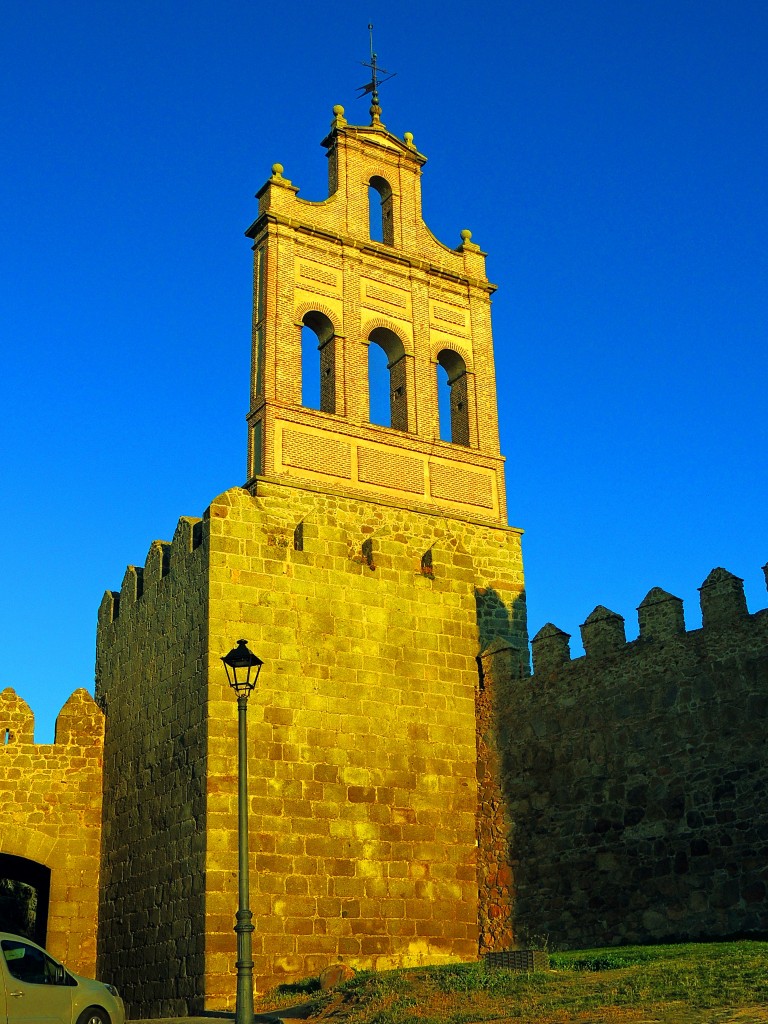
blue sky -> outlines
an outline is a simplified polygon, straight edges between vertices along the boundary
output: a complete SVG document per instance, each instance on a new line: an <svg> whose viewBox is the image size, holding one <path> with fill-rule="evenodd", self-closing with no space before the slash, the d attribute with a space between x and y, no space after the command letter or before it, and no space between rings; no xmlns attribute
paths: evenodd
<svg viewBox="0 0 768 1024"><path fill-rule="evenodd" d="M628 637L636 636L635 608L653 585L684 598L688 628L700 626L697 587L716 564L744 577L750 610L765 607L766 401L768 310L768 4L763 0L527 0L511 3L391 2L377 10L353 2L287 6L242 0L55 4L12 1L0 16L2 239L0 285L3 349L1 654L0 687L13 686L34 707L39 741L51 741L55 714L74 687L92 687L96 609L105 588L118 589L127 563L142 564L152 539L170 539L179 515L200 515L216 493L244 481L250 326L251 253L243 232L256 215L253 195L278 160L306 199L328 194L322 140L338 102L353 123L367 123L367 103L354 95L366 78L367 22L374 20L379 60L398 75L382 88L383 120L397 135L409 130L428 159L423 178L424 217L436 236L453 247L465 227L488 253L488 274L499 286L494 311L499 402L511 524L523 527L531 633L550 620L573 635L598 602L626 616Z"/></svg>

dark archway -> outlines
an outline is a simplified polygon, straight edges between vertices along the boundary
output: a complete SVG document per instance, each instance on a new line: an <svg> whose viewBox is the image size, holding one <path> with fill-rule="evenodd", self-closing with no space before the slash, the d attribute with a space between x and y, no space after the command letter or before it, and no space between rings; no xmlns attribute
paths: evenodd
<svg viewBox="0 0 768 1024"><path fill-rule="evenodd" d="M46 942L50 894L50 869L39 863L22 857L0 853L0 930L18 934L31 939L44 947Z"/></svg>

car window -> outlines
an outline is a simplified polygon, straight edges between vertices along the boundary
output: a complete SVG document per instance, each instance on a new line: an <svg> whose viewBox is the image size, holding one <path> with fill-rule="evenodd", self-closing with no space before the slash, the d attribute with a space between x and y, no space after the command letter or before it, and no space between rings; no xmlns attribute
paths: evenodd
<svg viewBox="0 0 768 1024"><path fill-rule="evenodd" d="M57 984L57 964L38 949L23 942L15 940L2 940L0 944L9 972L14 979L32 984Z"/></svg>

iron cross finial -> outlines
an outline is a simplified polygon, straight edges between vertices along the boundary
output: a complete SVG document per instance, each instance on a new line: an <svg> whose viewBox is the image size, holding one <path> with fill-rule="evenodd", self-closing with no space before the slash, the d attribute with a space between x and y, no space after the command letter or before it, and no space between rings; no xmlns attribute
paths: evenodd
<svg viewBox="0 0 768 1024"><path fill-rule="evenodd" d="M394 77L396 73L391 73L384 69L379 67L373 45L373 24L368 24L370 44L370 61L360 63L371 70L371 81L358 88L358 99L370 93L372 101L370 111L372 119L372 125L380 124L381 110L379 103L378 89L380 84Z"/></svg>

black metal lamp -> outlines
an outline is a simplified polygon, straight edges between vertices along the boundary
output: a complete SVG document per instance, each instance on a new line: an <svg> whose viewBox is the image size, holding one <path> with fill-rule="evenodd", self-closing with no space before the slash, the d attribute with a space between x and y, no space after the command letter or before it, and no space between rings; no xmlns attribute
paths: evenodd
<svg viewBox="0 0 768 1024"><path fill-rule="evenodd" d="M249 900L249 866L248 833L247 705L249 696L255 687L263 662L247 648L247 640L241 639L229 653L221 658L224 664L229 684L237 694L238 706L238 879L239 899L235 930L237 937L237 956L236 967L237 975L235 1024L253 1024L253 967L251 934L254 930Z"/></svg>
<svg viewBox="0 0 768 1024"><path fill-rule="evenodd" d="M227 655L222 657L229 684L235 691L239 697L243 695L249 696L256 685L263 662L247 648L248 640L242 639L237 641L237 647L232 649ZM250 679L253 672L253 680Z"/></svg>

